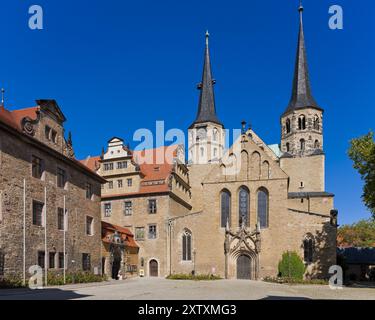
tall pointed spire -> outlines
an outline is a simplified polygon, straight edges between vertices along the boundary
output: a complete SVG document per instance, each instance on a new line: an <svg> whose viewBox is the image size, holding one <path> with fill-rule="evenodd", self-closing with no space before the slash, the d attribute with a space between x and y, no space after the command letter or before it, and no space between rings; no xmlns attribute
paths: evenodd
<svg viewBox="0 0 375 320"><path fill-rule="evenodd" d="M222 125L220 121L217 117L216 112L214 93L214 87L215 81L212 76L209 48L209 34L207 30L205 37L206 37L206 42L204 60L204 65L203 69L202 82L198 86L200 93L199 103L197 116L195 121L191 126L191 128L194 124L206 122L211 122L216 123Z"/></svg>
<svg viewBox="0 0 375 320"><path fill-rule="evenodd" d="M298 109L309 107L317 109L322 110L318 105L312 95L311 90L308 68L306 52L304 35L303 20L303 13L304 9L302 5L302 1L301 1L298 9L300 18L299 26L299 30L297 50L294 76L292 94L291 99L285 112L286 113Z"/></svg>

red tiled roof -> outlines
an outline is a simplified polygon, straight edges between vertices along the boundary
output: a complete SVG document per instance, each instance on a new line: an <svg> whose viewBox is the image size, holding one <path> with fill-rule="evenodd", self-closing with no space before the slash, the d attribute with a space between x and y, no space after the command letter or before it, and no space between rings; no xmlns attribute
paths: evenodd
<svg viewBox="0 0 375 320"><path fill-rule="evenodd" d="M97 170L99 166L100 156L97 156L93 157L88 157L87 159L83 160L79 160L79 162L87 167L91 170L95 172Z"/></svg>
<svg viewBox="0 0 375 320"><path fill-rule="evenodd" d="M11 111L5 109L4 107L0 106L0 121L16 129L21 132L22 132L21 123L22 119L26 117L33 119L31 120L35 120L37 117L36 111L39 110L39 106L38 106L22 109Z"/></svg>
<svg viewBox="0 0 375 320"><path fill-rule="evenodd" d="M32 120L37 120L37 112L41 108L38 106L10 111L6 109L2 106L0 106L0 122L1 122L23 134L23 130L21 124L22 120L26 117L28 117ZM72 161L78 166L86 171L88 168L79 161L73 158L74 159L69 159ZM100 179L103 183L106 181L95 173L95 176ZM42 142L32 137L28 137L35 140L44 145Z"/></svg>
<svg viewBox="0 0 375 320"><path fill-rule="evenodd" d="M173 165L174 159L177 155L177 151L178 145L174 145L170 146L164 146L154 149L149 149L138 151L133 151L133 161L139 164L140 170L143 176L140 187L139 192L102 196L103 199L107 198L133 196L151 193L157 193L168 192L170 189L168 183L168 179L173 169ZM96 165L97 165L101 157L97 156L95 157L91 157L85 160L79 161L95 172L98 169Z"/></svg>
<svg viewBox="0 0 375 320"><path fill-rule="evenodd" d="M107 238L107 231L111 231L113 232L117 231L125 242L125 246L137 248L139 247L136 243L134 239L134 236L130 230L126 228L112 224L103 221L101 222L102 226L102 234L103 236L102 241L109 243L110 242Z"/></svg>

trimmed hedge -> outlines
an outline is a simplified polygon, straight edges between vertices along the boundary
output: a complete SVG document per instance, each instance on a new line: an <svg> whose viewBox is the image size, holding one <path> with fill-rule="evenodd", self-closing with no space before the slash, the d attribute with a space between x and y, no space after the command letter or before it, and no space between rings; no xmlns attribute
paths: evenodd
<svg viewBox="0 0 375 320"><path fill-rule="evenodd" d="M209 274L196 275L190 274L174 274L167 276L166 279L175 280L194 280L198 281L205 280L218 280L223 279L220 277L215 275Z"/></svg>
<svg viewBox="0 0 375 320"><path fill-rule="evenodd" d="M328 281L327 280L319 279L309 279L303 280L290 278L272 277L266 277L262 280L265 282L275 283L282 284L295 284L314 285L327 285L328 283Z"/></svg>
<svg viewBox="0 0 375 320"><path fill-rule="evenodd" d="M278 265L279 276L283 278L293 279L298 280L303 280L304 275L305 271L305 266L302 260L296 252L295 252L288 251L283 253L282 258Z"/></svg>

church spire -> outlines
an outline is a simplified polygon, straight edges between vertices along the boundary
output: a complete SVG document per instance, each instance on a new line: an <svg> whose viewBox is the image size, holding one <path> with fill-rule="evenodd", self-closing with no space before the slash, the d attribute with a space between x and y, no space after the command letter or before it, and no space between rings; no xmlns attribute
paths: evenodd
<svg viewBox="0 0 375 320"><path fill-rule="evenodd" d="M205 37L206 37L206 42L204 60L204 65L203 69L202 82L198 84L198 88L200 91L200 96L199 100L198 111L196 119L191 126L192 127L196 124L206 122L212 122L217 124L222 125L220 121L217 117L216 112L214 93L214 87L215 81L212 76L209 48L209 34L207 30Z"/></svg>
<svg viewBox="0 0 375 320"><path fill-rule="evenodd" d="M295 68L293 84L292 94L291 99L285 113L298 109L306 108L308 107L317 109L322 110L318 105L312 95L309 77L307 60L306 53L304 34L303 21L303 13L304 9L301 1L298 9L300 18L299 26L299 30L297 50Z"/></svg>

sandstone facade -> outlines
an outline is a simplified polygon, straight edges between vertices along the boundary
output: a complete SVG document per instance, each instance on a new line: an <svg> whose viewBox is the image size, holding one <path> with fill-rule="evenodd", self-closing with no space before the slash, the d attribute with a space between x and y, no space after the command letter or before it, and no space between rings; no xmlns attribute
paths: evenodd
<svg viewBox="0 0 375 320"><path fill-rule="evenodd" d="M25 261L26 281L30 276L28 272L30 266L37 265L46 266L50 271L62 273L64 266L64 218L60 216L66 208L65 225L65 262L67 272L81 270L100 273L101 263L100 243L101 239L100 196L100 185L105 181L75 160L71 139L65 140L63 125L65 118L54 100L38 101L38 107L11 112L0 106L0 247L4 257L3 276L17 276L22 278ZM40 159L40 177L35 170L35 158ZM39 211L35 208L39 205Z"/></svg>

